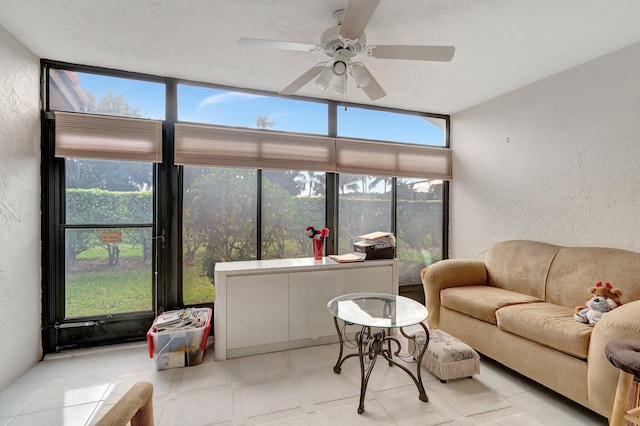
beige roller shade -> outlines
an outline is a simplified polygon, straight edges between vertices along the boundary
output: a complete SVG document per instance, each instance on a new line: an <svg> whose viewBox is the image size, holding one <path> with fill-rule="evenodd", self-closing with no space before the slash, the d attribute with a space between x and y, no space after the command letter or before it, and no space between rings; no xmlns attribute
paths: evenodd
<svg viewBox="0 0 640 426"><path fill-rule="evenodd" d="M175 127L175 164L190 165L316 171L418 178L441 179L452 179L451 157L451 149L398 143L369 141L306 135L259 130L230 128L215 126L178 123Z"/></svg>
<svg viewBox="0 0 640 426"><path fill-rule="evenodd" d="M286 133L263 130L238 129L213 126L177 123L175 127L175 163L183 165L210 165L215 166L269 169L323 171L335 171L335 143L333 138Z"/></svg>
<svg viewBox="0 0 640 426"><path fill-rule="evenodd" d="M336 172L341 173L375 175L415 178L423 178L448 180L452 179L452 155L450 149L406 144L344 139L336 139Z"/></svg>
<svg viewBox="0 0 640 426"><path fill-rule="evenodd" d="M138 161L162 162L162 121L156 120L129 118L78 113L55 112L55 156L59 157Z"/></svg>

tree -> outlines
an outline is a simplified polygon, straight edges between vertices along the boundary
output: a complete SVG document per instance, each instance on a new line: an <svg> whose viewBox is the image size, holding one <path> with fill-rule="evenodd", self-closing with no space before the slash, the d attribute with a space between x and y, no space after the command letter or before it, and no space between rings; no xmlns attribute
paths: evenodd
<svg viewBox="0 0 640 426"><path fill-rule="evenodd" d="M90 223L151 223L152 197L150 190L154 187L153 165L148 163L76 158L66 158L65 163L65 178L67 198L67 223L85 224ZM74 233L67 236L66 255L68 265L73 264L78 254L94 246L100 245L107 251L109 266L117 266L120 258L120 248L117 243L102 244L97 231ZM124 95L116 95L113 90L107 90L100 98L92 93L86 93L89 101L86 112L127 117L143 117L140 111L129 104ZM141 245L143 249L143 258L145 263L151 260L152 247L148 229L136 229L127 231L130 235L132 244ZM118 196L118 192L134 192L141 197ZM74 189L96 189L105 191L85 192L73 192Z"/></svg>
<svg viewBox="0 0 640 426"><path fill-rule="evenodd" d="M120 192L96 189L66 189L66 223L71 224L105 224L128 223L148 223L152 222L153 195L150 191ZM81 230L67 230L65 235L67 268L73 265L78 254L97 246L104 248L108 254L108 264L113 267L119 263L120 249L116 243L101 243L101 229ZM123 232L127 241L134 245L140 245L143 250L143 259L146 264L151 260L152 246L150 227L144 228L125 228Z"/></svg>
<svg viewBox="0 0 640 426"><path fill-rule="evenodd" d="M215 264L219 261L244 260L254 258L256 251L256 181L255 172L251 170L237 169L211 168L209 173L197 178L192 184L184 189L184 202L185 210L183 222L183 234L189 236L192 251L196 245L206 245L203 266L204 272L212 280ZM187 257L192 258L194 252Z"/></svg>
<svg viewBox="0 0 640 426"><path fill-rule="evenodd" d="M379 177L376 177L370 182L368 187L370 191L375 188L378 184L382 182L384 186L383 190L383 194L387 192L387 187L391 185L392 181L392 177L381 176L377 176Z"/></svg>
<svg viewBox="0 0 640 426"><path fill-rule="evenodd" d="M339 181L339 188L340 192L344 194L348 191L352 192L356 192L360 187L360 176L347 174L341 174Z"/></svg>
<svg viewBox="0 0 640 426"><path fill-rule="evenodd" d="M94 93L86 93L89 99L88 112L109 115L129 117L144 117L138 108L130 106L123 94L116 96L113 90L109 89L101 97L97 97Z"/></svg>
<svg viewBox="0 0 640 426"><path fill-rule="evenodd" d="M118 161L72 158L65 159L65 176L67 189L73 188L96 189L101 189L113 191L145 191L150 190L153 186L153 166L148 163L143 163L127 161Z"/></svg>
<svg viewBox="0 0 640 426"><path fill-rule="evenodd" d="M311 197L315 195L321 195L325 193L326 181L326 173L316 173L311 171L307 172L309 177L308 182L309 189L308 196Z"/></svg>
<svg viewBox="0 0 640 426"><path fill-rule="evenodd" d="M276 124L276 120L270 121L268 120L269 116L264 116L258 115L260 116L256 116L256 128L262 129L266 129L271 128Z"/></svg>
<svg viewBox="0 0 640 426"><path fill-rule="evenodd" d="M285 241L293 237L289 236L288 219L293 212L292 205L292 195L285 191L282 187L267 180L263 183L262 210L262 227L261 231L262 247L262 258L285 258ZM298 228L298 233L302 235L302 230Z"/></svg>
<svg viewBox="0 0 640 426"><path fill-rule="evenodd" d="M153 188L153 168L150 164L137 162L70 158L65 161L65 175L67 188L89 188L105 189L115 191L145 191ZM108 90L100 96L93 93L87 93L88 101L87 112L91 113L139 118L144 116L137 108L131 106L123 94L118 95L112 90Z"/></svg>
<svg viewBox="0 0 640 426"><path fill-rule="evenodd" d="M306 183L306 177L302 172L290 170L270 170L264 171L263 175L266 179L280 187L289 193L290 195L295 196L299 194L304 190Z"/></svg>

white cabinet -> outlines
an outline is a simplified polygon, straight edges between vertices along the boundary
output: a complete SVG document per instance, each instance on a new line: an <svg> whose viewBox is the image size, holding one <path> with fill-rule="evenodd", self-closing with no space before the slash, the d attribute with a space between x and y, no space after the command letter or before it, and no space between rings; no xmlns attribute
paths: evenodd
<svg viewBox="0 0 640 426"><path fill-rule="evenodd" d="M353 269L344 269L345 283L345 291L341 294L354 293L363 293L368 292L392 294L397 294L397 277L393 277L394 271L391 267L377 266L376 267ZM394 278L396 283L394 292L389 292L389 283L394 282Z"/></svg>
<svg viewBox="0 0 640 426"><path fill-rule="evenodd" d="M288 325L289 331L289 338L293 340L309 338L316 340L324 336L330 336L336 333L332 315L328 315L327 302L335 297L344 294L345 283L342 271L331 270L329 271L317 271L297 272L289 274L289 321Z"/></svg>
<svg viewBox="0 0 640 426"><path fill-rule="evenodd" d="M277 342L283 342L288 340L288 331L289 321L287 313L288 299L288 274L272 274L237 277L228 277L227 282L227 348L237 348L246 346L248 341L252 345L259 345Z"/></svg>
<svg viewBox="0 0 640 426"><path fill-rule="evenodd" d="M333 320L326 307L328 301L337 296L348 293L373 292L397 294L397 262L393 259L339 264L328 258L318 261L311 258L217 263L214 276L216 295L214 307L214 345L215 359L223 359L240 356L289 349L338 341Z"/></svg>

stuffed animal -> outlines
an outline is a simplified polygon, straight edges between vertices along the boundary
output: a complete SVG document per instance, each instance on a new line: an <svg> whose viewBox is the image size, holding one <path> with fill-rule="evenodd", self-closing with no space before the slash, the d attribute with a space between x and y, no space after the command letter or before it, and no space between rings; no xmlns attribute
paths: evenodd
<svg viewBox="0 0 640 426"><path fill-rule="evenodd" d="M597 296L587 300L587 307L574 314L574 317L577 321L594 325L608 312L618 306L612 299L608 299Z"/></svg>
<svg viewBox="0 0 640 426"><path fill-rule="evenodd" d="M590 287L588 290L593 296L587 301L586 306L580 306L576 307L574 317L576 321L593 325L607 312L621 305L620 297L622 296L622 291L614 287L609 283L598 282L595 287Z"/></svg>
<svg viewBox="0 0 640 426"><path fill-rule="evenodd" d="M593 287L589 287L588 292L592 295L589 297L602 297L606 299L611 299L616 302L616 305L619 306L622 304L620 298L623 294L621 290L612 286L609 282L604 283L599 282ZM585 303L585 305L576 307L574 312L579 312L587 307Z"/></svg>

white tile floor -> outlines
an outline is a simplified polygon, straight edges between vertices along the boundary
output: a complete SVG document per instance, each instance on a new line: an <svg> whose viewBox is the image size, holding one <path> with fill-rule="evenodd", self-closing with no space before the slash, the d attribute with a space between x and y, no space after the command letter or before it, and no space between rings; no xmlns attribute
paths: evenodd
<svg viewBox="0 0 640 426"><path fill-rule="evenodd" d="M368 424L393 425L516 425L520 426L581 425L607 425L605 419L488 360L481 360L481 374L471 379L462 379L443 384L423 368L423 379L430 402L420 402L414 383L398 368L389 367L386 362L378 362L373 371L367 392L364 413L357 415L360 377L357 358L347 360L339 376L332 371L338 352L338 345L333 344L214 362L211 342L205 354L203 363L197 366L157 371L144 342L50 355L0 393L0 425L77 425L94 424L136 381L151 381L154 386L154 415L156 425L253 425L257 424L288 425L345 425Z"/></svg>

